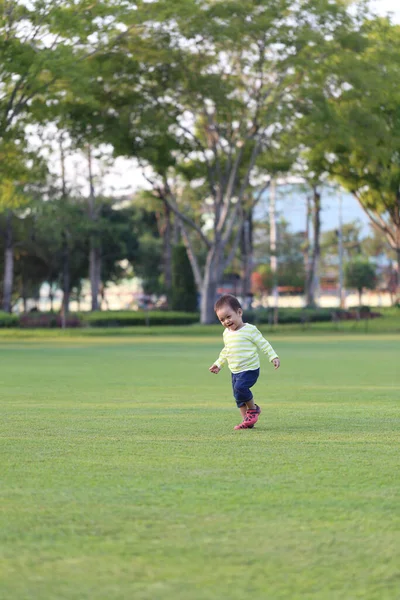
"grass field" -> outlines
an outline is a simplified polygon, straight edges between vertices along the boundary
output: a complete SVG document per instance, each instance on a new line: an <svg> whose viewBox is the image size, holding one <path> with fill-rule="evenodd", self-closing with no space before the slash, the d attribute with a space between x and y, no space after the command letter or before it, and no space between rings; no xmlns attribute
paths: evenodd
<svg viewBox="0 0 400 600"><path fill-rule="evenodd" d="M214 377L207 370L221 349L221 327L216 335L186 335L84 336L28 333L23 337L0 336L1 463L0 536L0 598L7 600L270 600L341 600L345 599L394 600L400 598L400 484L399 461L400 392L400 335L350 333L323 335L273 335L269 338L283 360L277 373L264 360L261 377L254 391L263 412L255 430L233 432L240 417L232 399L227 370Z"/></svg>

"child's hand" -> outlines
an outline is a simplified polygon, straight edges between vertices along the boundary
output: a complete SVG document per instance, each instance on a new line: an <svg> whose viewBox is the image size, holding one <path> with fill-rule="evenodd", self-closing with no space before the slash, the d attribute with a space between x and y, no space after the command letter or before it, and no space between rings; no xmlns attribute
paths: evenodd
<svg viewBox="0 0 400 600"><path fill-rule="evenodd" d="M273 364L275 369L278 369L280 366L280 360L279 358L275 358L275 360L274 358L272 362Z"/></svg>
<svg viewBox="0 0 400 600"><path fill-rule="evenodd" d="M220 369L217 365L213 364L209 369L209 371L215 374L218 374L219 373Z"/></svg>

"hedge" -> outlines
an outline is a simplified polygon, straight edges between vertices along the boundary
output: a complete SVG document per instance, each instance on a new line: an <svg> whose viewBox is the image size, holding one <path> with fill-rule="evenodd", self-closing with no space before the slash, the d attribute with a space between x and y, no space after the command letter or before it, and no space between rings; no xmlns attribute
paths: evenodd
<svg viewBox="0 0 400 600"><path fill-rule="evenodd" d="M0 311L0 328L2 328L17 327L19 319L18 315L12 314L10 314L6 312Z"/></svg>
<svg viewBox="0 0 400 600"><path fill-rule="evenodd" d="M22 328L62 328L62 322L61 315L57 313L45 313L34 311L36 312L25 313L19 317L19 326ZM70 313L66 321L66 326L69 328L76 328L82 326L81 318L76 314Z"/></svg>
<svg viewBox="0 0 400 600"><path fill-rule="evenodd" d="M357 312L354 308L351 312L343 309L327 308L279 308L278 315L278 320L279 324L303 323L324 322L329 322L333 320L335 316L340 319L353 319L357 318ZM273 309L262 309L248 310L244 311L244 320L251 323L258 324L265 324L273 322ZM366 311L361 310L360 315L361 319L367 316L373 317L380 316L379 313L372 313L368 306Z"/></svg>
<svg viewBox="0 0 400 600"><path fill-rule="evenodd" d="M71 313L68 317L66 324L68 328L77 327L114 327L137 326L166 325L187 325L199 323L201 316L197 313L193 313L174 311L97 311L77 314ZM279 324L285 324L300 323L307 324L315 322L329 322L334 320L351 319L381 316L379 312L372 312L369 307L361 307L361 312L358 307L346 310L331 308L280 308L278 314ZM0 328L11 327L32 328L61 328L61 316L57 313L49 313L33 312L21 315L11 314L0 311ZM244 310L244 321L257 325L270 324L273 320L273 309L258 308L260 309ZM398 313L399 308L383 309L383 313L388 310ZM216 316L215 323L219 323Z"/></svg>
<svg viewBox="0 0 400 600"><path fill-rule="evenodd" d="M198 313L192 313L169 311L99 311L81 314L82 322L91 327L114 327L135 326L158 325L184 325L198 323L200 318Z"/></svg>

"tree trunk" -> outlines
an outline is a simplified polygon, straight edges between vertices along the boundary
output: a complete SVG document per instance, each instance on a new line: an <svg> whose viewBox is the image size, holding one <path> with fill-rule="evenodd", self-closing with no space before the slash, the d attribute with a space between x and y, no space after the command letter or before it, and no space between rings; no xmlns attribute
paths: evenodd
<svg viewBox="0 0 400 600"><path fill-rule="evenodd" d="M26 313L27 311L27 306L28 294L26 278L26 273L24 268L22 268L21 277L21 295L23 306L23 312Z"/></svg>
<svg viewBox="0 0 400 600"><path fill-rule="evenodd" d="M179 220L176 216L173 220L172 245L175 246L179 244L181 239L180 225Z"/></svg>
<svg viewBox="0 0 400 600"><path fill-rule="evenodd" d="M210 324L215 323L215 317L214 306L216 298L217 283L214 278L209 277L208 278L206 274L202 291L201 298L201 311L200 320L201 324Z"/></svg>
<svg viewBox="0 0 400 600"><path fill-rule="evenodd" d="M251 277L253 265L252 228L252 213L250 210L243 224L242 243L242 295L244 299L250 303L251 297Z"/></svg>
<svg viewBox="0 0 400 600"><path fill-rule="evenodd" d="M321 208L321 195L316 186L313 186L313 204L312 208L313 230L313 245L311 257L310 268L306 287L307 291L306 302L307 306L316 306L316 296L319 285L319 273L320 251L320 236L321 222L320 218Z"/></svg>
<svg viewBox="0 0 400 600"><path fill-rule="evenodd" d="M90 239L89 264L89 275L91 287L91 310L95 311L99 310L99 297L101 266L101 254L100 241L97 234L95 232ZM89 216L94 226L96 224L98 215L96 207L93 171L92 166L92 161L91 146L89 145L87 150L89 185L89 197L88 201L89 209Z"/></svg>
<svg viewBox="0 0 400 600"><path fill-rule="evenodd" d="M311 207L311 203L309 195L307 195L306 200L306 224L304 240L303 258L304 262L305 282L305 291L304 289L306 300L308 297L309 292L308 289L309 282L310 264L310 229Z"/></svg>
<svg viewBox="0 0 400 600"><path fill-rule="evenodd" d="M210 324L215 323L215 315L214 306L216 298L217 290L222 275L223 269L221 262L221 248L211 248L208 254L205 267L203 283L201 291L201 303L200 307L201 311L200 320L201 324Z"/></svg>
<svg viewBox="0 0 400 600"><path fill-rule="evenodd" d="M12 218L12 213L9 209L6 216L5 244L4 261L5 261L4 268L3 291L3 310L10 313L12 308L12 295L14 272L14 254L13 241Z"/></svg>
<svg viewBox="0 0 400 600"><path fill-rule="evenodd" d="M163 211L156 211L156 216L158 231L161 238L163 246L162 269L168 304L171 302L172 282L172 236L177 239L177 229L172 227L171 213L171 209L165 197L161 196ZM178 222L176 218L174 222Z"/></svg>
<svg viewBox="0 0 400 600"><path fill-rule="evenodd" d="M61 326L64 330L67 325L67 320L69 311L70 293L70 259L68 241L68 233L66 228L63 228L62 233L62 282L63 296L61 310ZM63 134L61 134L59 141L60 151L61 171L62 193L62 199L63 203L67 203L67 190L65 164L65 156L63 144Z"/></svg>
<svg viewBox="0 0 400 600"><path fill-rule="evenodd" d="M171 298L170 298L172 286L172 246L171 239L172 235L171 216L171 210L167 203L164 200L164 223L162 228L163 250L163 269L166 292L168 303L170 303Z"/></svg>
<svg viewBox="0 0 400 600"><path fill-rule="evenodd" d="M279 320L279 299L277 275L277 237L276 214L276 183L272 178L270 186L269 212L270 230L270 264L272 276L272 294L274 299L273 316L273 321L276 326Z"/></svg>
<svg viewBox="0 0 400 600"><path fill-rule="evenodd" d="M99 293L101 277L101 251L98 246L98 242L93 235L91 238L91 244L89 256L89 275L91 286L91 310L95 311L99 310Z"/></svg>
<svg viewBox="0 0 400 600"><path fill-rule="evenodd" d="M365 213L369 218L373 226L379 231L383 233L388 241L391 248L395 251L397 259L396 284L396 291L397 301L400 301L400 189L396 195L396 204L393 210L389 211L389 218L386 223L379 212L375 211L365 206L358 193L352 193Z"/></svg>
<svg viewBox="0 0 400 600"><path fill-rule="evenodd" d="M63 230L62 235L62 263L63 285L63 297L61 311L61 322L62 328L66 328L67 324L67 320L69 311L70 291L70 260L68 243L67 238L67 234L65 230Z"/></svg>

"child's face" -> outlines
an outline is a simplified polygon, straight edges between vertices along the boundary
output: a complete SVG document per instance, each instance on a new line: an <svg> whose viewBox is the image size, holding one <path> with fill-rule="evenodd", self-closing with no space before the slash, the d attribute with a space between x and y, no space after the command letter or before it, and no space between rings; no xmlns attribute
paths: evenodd
<svg viewBox="0 0 400 600"><path fill-rule="evenodd" d="M242 317L243 313L242 309L238 309L238 311L233 310L229 305L223 305L220 309L216 311L217 316L223 326L232 331L239 329L243 326L243 322Z"/></svg>

